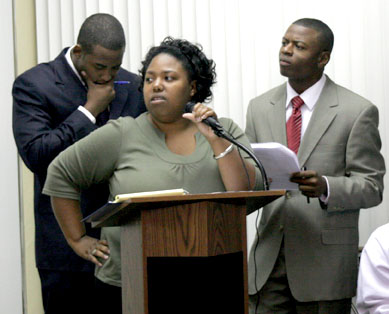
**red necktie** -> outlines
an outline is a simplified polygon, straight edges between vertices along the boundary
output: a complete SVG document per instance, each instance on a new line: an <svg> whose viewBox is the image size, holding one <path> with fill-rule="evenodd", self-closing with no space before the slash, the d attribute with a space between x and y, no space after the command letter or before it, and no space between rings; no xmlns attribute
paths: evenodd
<svg viewBox="0 0 389 314"><path fill-rule="evenodd" d="M292 115L291 115L286 124L287 134L287 139L288 147L297 154L300 145L301 135L301 126L302 122L301 111L301 106L305 103L298 95L291 100L293 109Z"/></svg>

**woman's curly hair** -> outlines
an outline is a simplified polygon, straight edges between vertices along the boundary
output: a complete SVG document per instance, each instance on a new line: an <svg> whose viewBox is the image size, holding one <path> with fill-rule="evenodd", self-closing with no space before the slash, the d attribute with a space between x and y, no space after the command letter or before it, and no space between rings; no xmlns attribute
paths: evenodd
<svg viewBox="0 0 389 314"><path fill-rule="evenodd" d="M175 39L171 37L166 37L159 46L152 47L147 54L144 61L142 61L142 67L139 72L142 79L140 88L143 90L144 81L146 72L153 58L162 53L168 54L176 58L180 61L187 72L189 82L196 80L196 94L192 97L191 101L196 102L206 102L212 100L212 94L211 87L216 81L215 63L212 59L208 59L203 52L201 45L196 45L184 39Z"/></svg>

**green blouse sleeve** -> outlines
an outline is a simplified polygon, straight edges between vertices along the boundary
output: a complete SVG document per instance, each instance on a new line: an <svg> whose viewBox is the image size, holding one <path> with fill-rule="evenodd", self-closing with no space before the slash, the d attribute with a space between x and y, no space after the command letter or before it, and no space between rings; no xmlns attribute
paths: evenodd
<svg viewBox="0 0 389 314"><path fill-rule="evenodd" d="M120 118L117 120L112 120L106 125L96 130L86 137L71 146L57 156L49 166L43 193L52 196L79 200L81 190L87 188L93 184L102 182L108 180L112 175L115 169L117 161L119 157L122 138L122 132L123 124L132 122L133 118Z"/></svg>
<svg viewBox="0 0 389 314"><path fill-rule="evenodd" d="M241 128L230 119L222 118L220 120L226 131L228 131L236 140L247 148L251 151L252 151L250 143L246 135ZM253 189L254 190L262 190L264 189L262 176L260 171L253 160L251 158L247 153L241 150L240 151L243 158L244 158L255 166L255 185Z"/></svg>

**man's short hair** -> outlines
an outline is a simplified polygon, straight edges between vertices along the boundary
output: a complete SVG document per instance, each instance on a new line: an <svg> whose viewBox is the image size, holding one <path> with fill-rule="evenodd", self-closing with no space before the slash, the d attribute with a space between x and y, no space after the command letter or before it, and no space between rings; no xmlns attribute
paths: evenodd
<svg viewBox="0 0 389 314"><path fill-rule="evenodd" d="M107 14L99 13L90 16L85 20L80 29L79 34L77 40L77 44L81 45L82 49L87 53L92 53L94 46L99 45L107 49L116 51L125 47L125 36L123 28L119 21L113 16L108 14Z"/></svg>
<svg viewBox="0 0 389 314"><path fill-rule="evenodd" d="M319 39L322 45L322 47L323 51L327 51L331 53L334 43L334 35L332 31L328 26L328 25L321 21L316 19L308 18L302 18L292 23L294 24L313 29L319 33Z"/></svg>

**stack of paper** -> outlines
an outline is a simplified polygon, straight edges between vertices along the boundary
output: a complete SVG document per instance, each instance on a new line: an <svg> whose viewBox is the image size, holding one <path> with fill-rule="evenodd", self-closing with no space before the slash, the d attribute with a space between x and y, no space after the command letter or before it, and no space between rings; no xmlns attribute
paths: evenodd
<svg viewBox="0 0 389 314"><path fill-rule="evenodd" d="M270 142L268 143L255 143L251 144L255 155L262 164L267 175L270 189L275 189L298 190L298 184L290 182L289 179L292 173L301 171L296 154L291 150L282 144L274 142Z"/></svg>

